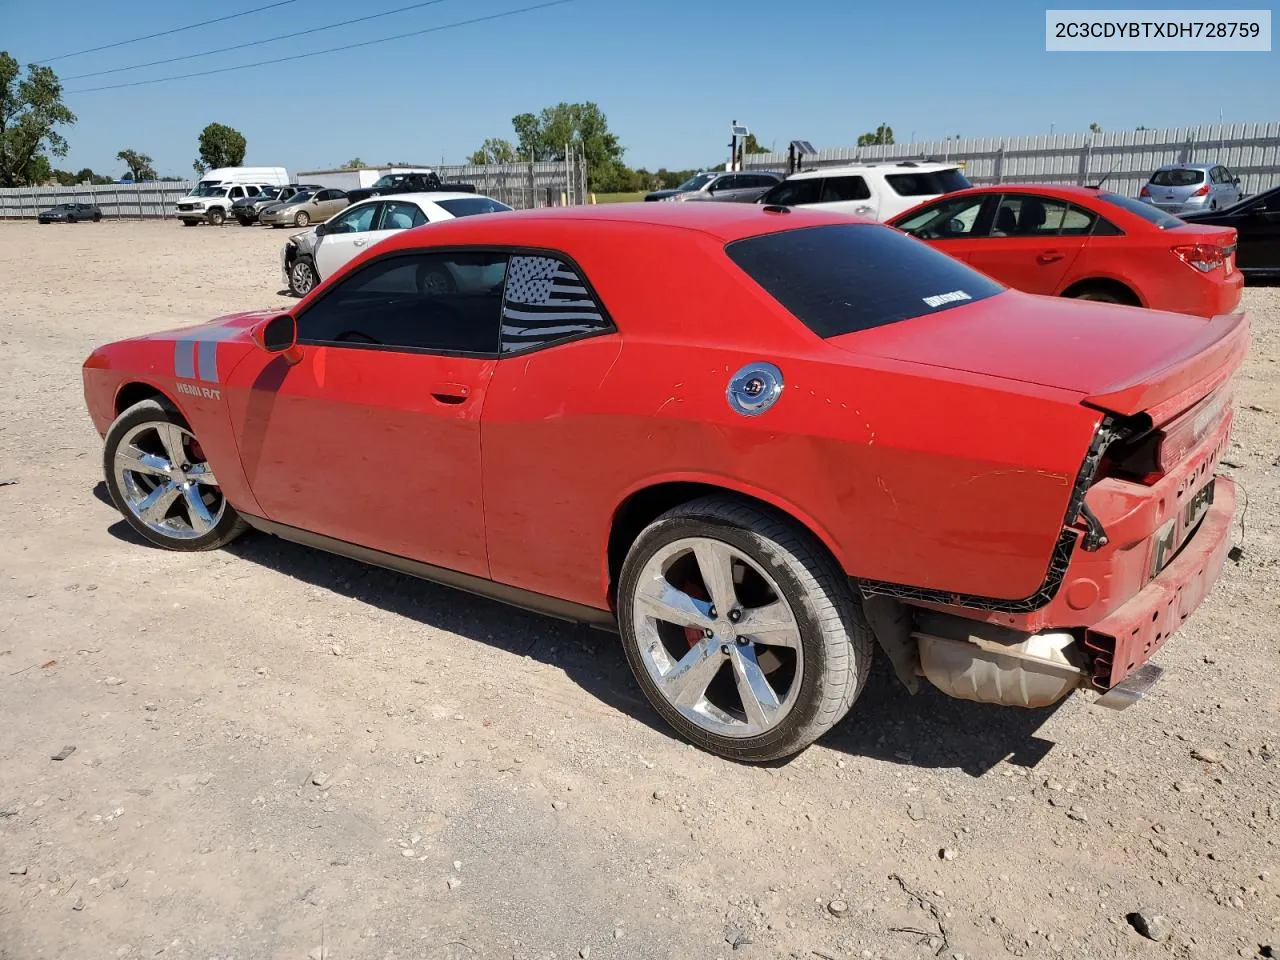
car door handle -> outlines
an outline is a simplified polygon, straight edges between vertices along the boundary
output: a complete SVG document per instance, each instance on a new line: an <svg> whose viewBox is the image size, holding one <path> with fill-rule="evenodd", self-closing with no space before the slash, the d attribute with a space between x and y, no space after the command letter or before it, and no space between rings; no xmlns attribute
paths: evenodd
<svg viewBox="0 0 1280 960"><path fill-rule="evenodd" d="M439 382L432 385L431 390L432 397L439 403L449 405L456 405L465 402L470 397L470 389L467 385L450 382Z"/></svg>
<svg viewBox="0 0 1280 960"><path fill-rule="evenodd" d="M361 247L367 244L367 239L357 239L353 241L353 245L357 247Z"/></svg>
<svg viewBox="0 0 1280 960"><path fill-rule="evenodd" d="M1064 255L1060 252L1051 250L1040 253L1036 258L1038 263L1043 264L1048 264L1053 263L1062 259Z"/></svg>

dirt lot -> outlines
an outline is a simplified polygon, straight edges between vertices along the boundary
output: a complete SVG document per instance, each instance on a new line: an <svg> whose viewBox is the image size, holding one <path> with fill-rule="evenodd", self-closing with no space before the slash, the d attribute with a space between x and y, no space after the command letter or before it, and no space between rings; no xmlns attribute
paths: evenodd
<svg viewBox="0 0 1280 960"><path fill-rule="evenodd" d="M104 499L99 441L83 410L78 366L94 344L244 308L283 303L277 255L286 233L236 227L184 229L173 223L0 227L0 751L0 958L280 958L750 958L1255 957L1280 948L1280 575L1280 367L1280 288L1246 290L1255 342L1240 388L1237 435L1225 467L1247 490L1242 559L1159 660L1169 673L1143 704L1117 715L1076 696L1055 710L1021 713L903 692L880 662L860 703L834 733L790 763L763 769L729 764L674 741L639 695L614 639L258 535L223 552L182 556L142 546ZM1173 932L1162 944L1139 937L1125 916L1142 908L1166 916Z"/></svg>

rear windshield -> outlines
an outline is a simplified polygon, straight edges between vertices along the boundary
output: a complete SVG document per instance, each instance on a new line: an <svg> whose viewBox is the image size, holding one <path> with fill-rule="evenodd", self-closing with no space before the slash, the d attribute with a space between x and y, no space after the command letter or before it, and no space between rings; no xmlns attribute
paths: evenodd
<svg viewBox="0 0 1280 960"><path fill-rule="evenodd" d="M828 338L877 327L994 296L1005 289L1000 284L897 230L879 225L850 223L820 226L763 235L733 242L725 248L731 260L817 335Z"/></svg>
<svg viewBox="0 0 1280 960"><path fill-rule="evenodd" d="M461 217L478 214L509 211L513 209L506 205L486 197L471 197L467 198L437 200L433 202L455 217Z"/></svg>
<svg viewBox="0 0 1280 960"><path fill-rule="evenodd" d="M1197 185L1203 182L1204 172L1200 170L1178 168L1158 171L1151 176L1150 183L1158 186L1171 187L1181 187Z"/></svg>
<svg viewBox="0 0 1280 960"><path fill-rule="evenodd" d="M1118 194L1106 192L1098 192L1098 198L1104 201L1127 211L1146 220L1161 229L1167 229L1183 225L1183 221L1158 209L1152 205Z"/></svg>
<svg viewBox="0 0 1280 960"><path fill-rule="evenodd" d="M886 176L887 182L896 193L902 196L929 196L942 194L969 188L972 184L956 169L938 171L891 174Z"/></svg>

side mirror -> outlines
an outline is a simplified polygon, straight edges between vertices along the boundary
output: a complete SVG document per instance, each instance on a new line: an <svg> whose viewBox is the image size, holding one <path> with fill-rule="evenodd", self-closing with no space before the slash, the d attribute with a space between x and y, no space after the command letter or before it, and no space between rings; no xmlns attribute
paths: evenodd
<svg viewBox="0 0 1280 960"><path fill-rule="evenodd" d="M256 345L268 353L284 353L296 350L296 321L291 314L282 314L265 321L254 328L251 335Z"/></svg>
<svg viewBox="0 0 1280 960"><path fill-rule="evenodd" d="M319 223L314 228L314 233L317 238L325 236L328 231L325 223Z"/></svg>

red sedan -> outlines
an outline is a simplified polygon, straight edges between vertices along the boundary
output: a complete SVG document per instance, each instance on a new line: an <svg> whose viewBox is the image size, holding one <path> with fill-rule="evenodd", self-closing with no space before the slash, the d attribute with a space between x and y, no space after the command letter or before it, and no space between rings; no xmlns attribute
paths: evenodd
<svg viewBox="0 0 1280 960"><path fill-rule="evenodd" d="M1151 680L1147 659L1177 629L1214 583L1228 545L1235 488L1215 471L1232 421L1232 381L1248 343L1243 314L1212 320L1025 296L889 227L826 212L732 204L639 204L485 215L407 231L363 253L286 311L241 314L97 348L82 368L87 408L105 443L105 478L115 505L140 536L171 550L215 549L250 528L570 619L617 629L638 682L657 710L686 738L725 756L758 761L795 753L838 722L862 690L877 641L912 690L921 674L950 695L1006 705L1043 706L1084 687L1121 706Z"/></svg>
<svg viewBox="0 0 1280 960"><path fill-rule="evenodd" d="M1015 288L1031 293L1113 302L1208 317L1231 312L1238 306L1244 279L1235 265L1236 230L1228 228L1189 224L1149 205L1102 189L1037 184L986 186L961 191L916 207L890 220L891 224Z"/></svg>

